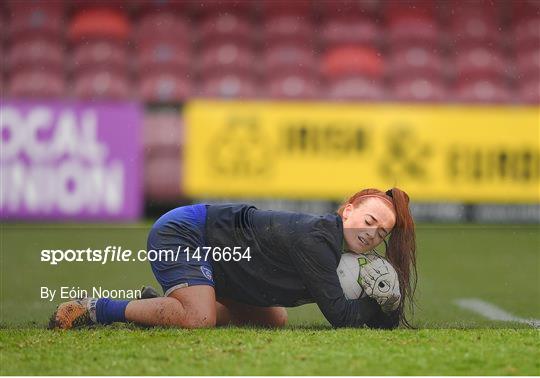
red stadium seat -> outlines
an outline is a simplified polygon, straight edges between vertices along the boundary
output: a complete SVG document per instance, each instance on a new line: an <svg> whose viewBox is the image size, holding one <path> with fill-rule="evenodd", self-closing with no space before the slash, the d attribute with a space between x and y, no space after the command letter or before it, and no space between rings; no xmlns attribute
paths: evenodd
<svg viewBox="0 0 540 378"><path fill-rule="evenodd" d="M153 72L158 71L164 71L177 73L180 72L189 72L192 64L192 58L190 50L185 49L183 46L169 42L156 41L154 44L148 44L140 46L136 54L139 73Z"/></svg>
<svg viewBox="0 0 540 378"><path fill-rule="evenodd" d="M366 18L332 18L323 24L321 32L321 41L326 48L330 48L338 46L349 45L367 45L376 46L379 42L380 35L381 33L378 26L372 19Z"/></svg>
<svg viewBox="0 0 540 378"><path fill-rule="evenodd" d="M52 12L56 12L60 13L64 11L65 6L67 5L65 0L49 0L45 1L41 0L27 0L23 1L19 0L5 0L4 3L7 7L8 11L12 14L23 12L27 12L28 10L41 9L45 9Z"/></svg>
<svg viewBox="0 0 540 378"><path fill-rule="evenodd" d="M377 13L380 3L378 0L364 0L360 1L342 0L316 0L313 5L318 9L318 13L324 17L364 17L362 16L372 17Z"/></svg>
<svg viewBox="0 0 540 378"><path fill-rule="evenodd" d="M315 75L296 73L298 74L283 74L268 78L265 85L265 95L272 98L297 99L305 99L318 97L319 91L319 84Z"/></svg>
<svg viewBox="0 0 540 378"><path fill-rule="evenodd" d="M222 71L230 73L235 72L241 74L247 71L251 71L255 66L255 56L252 50L244 45L240 45L232 43L224 43L220 44L214 44L202 50L200 58L200 72L204 75Z"/></svg>
<svg viewBox="0 0 540 378"><path fill-rule="evenodd" d="M382 76L383 72L383 61L379 53L374 48L352 47L340 47L329 50L322 58L322 74L328 78L333 77L356 76L371 77L377 78Z"/></svg>
<svg viewBox="0 0 540 378"><path fill-rule="evenodd" d="M105 70L96 70L94 71L86 71L75 77L73 92L76 97L88 99L126 99L130 97L131 93L131 86L127 75L117 72Z"/></svg>
<svg viewBox="0 0 540 378"><path fill-rule="evenodd" d="M532 81L528 81L522 82L518 89L519 94L521 102L536 104L540 104L540 80L534 80Z"/></svg>
<svg viewBox="0 0 540 378"><path fill-rule="evenodd" d="M396 78L420 75L428 77L438 78L444 76L446 71L444 61L441 55L432 49L417 46L410 48L397 48L389 55L387 66L389 75Z"/></svg>
<svg viewBox="0 0 540 378"><path fill-rule="evenodd" d="M162 43L175 44L179 47L188 48L191 44L191 40L193 32L193 26L187 18L171 12L153 12L151 13L142 15L134 32L134 37L138 46L152 45L157 41Z"/></svg>
<svg viewBox="0 0 540 378"><path fill-rule="evenodd" d="M165 0L130 0L129 3L133 5L141 14L157 12L170 13L174 13L178 12L187 13L190 9L191 1Z"/></svg>
<svg viewBox="0 0 540 378"><path fill-rule="evenodd" d="M401 47L411 45L417 45L436 48L441 42L441 37L439 27L435 19L431 17L405 14L405 15L389 20L387 32L388 38L388 43L392 46Z"/></svg>
<svg viewBox="0 0 540 378"><path fill-rule="evenodd" d="M261 14L271 17L277 15L291 15L305 18L312 16L313 6L313 0L297 0L293 1L287 0L262 0L257 2L260 7Z"/></svg>
<svg viewBox="0 0 540 378"><path fill-rule="evenodd" d="M71 61L73 70L77 72L92 69L103 69L123 71L127 70L129 59L128 52L124 44L110 40L91 40L80 43L74 47Z"/></svg>
<svg viewBox="0 0 540 378"><path fill-rule="evenodd" d="M271 75L275 73L290 72L298 72L303 71L312 72L316 71L318 62L315 57L313 50L306 46L299 44L276 44L268 48L263 52L262 63L264 71L267 75Z"/></svg>
<svg viewBox="0 0 540 378"><path fill-rule="evenodd" d="M182 143L182 119L179 112L161 112L153 112L145 114L143 123L144 129L143 144L144 142L144 153L146 157L162 155L174 155L178 156Z"/></svg>
<svg viewBox="0 0 540 378"><path fill-rule="evenodd" d="M264 40L264 44L286 43L311 44L314 37L314 33L313 26L309 17L302 18L294 15L289 15L285 14L267 18L264 23L263 29Z"/></svg>
<svg viewBox="0 0 540 378"><path fill-rule="evenodd" d="M97 8L101 8L116 9L122 11L127 11L131 10L131 6L134 2L134 0L131 0L128 2L121 0L67 0L66 4L72 12L85 11Z"/></svg>
<svg viewBox="0 0 540 378"><path fill-rule="evenodd" d="M66 90L66 85L63 73L56 71L50 71L38 69L29 70L25 69L15 71L11 74L11 78L8 89L9 94L14 97L37 98L55 98L63 96Z"/></svg>
<svg viewBox="0 0 540 378"><path fill-rule="evenodd" d="M424 17L433 18L436 14L438 3L432 0L387 0L382 3L384 18L390 20L401 17Z"/></svg>
<svg viewBox="0 0 540 378"><path fill-rule="evenodd" d="M142 75L139 81L138 90L139 98L146 102L157 103L177 103L185 100L193 93L192 80L187 76L159 70L155 72Z"/></svg>
<svg viewBox="0 0 540 378"><path fill-rule="evenodd" d="M419 77L404 77L394 81L392 88L394 98L401 101L444 101L447 97L447 91L443 81L439 79L437 80Z"/></svg>
<svg viewBox="0 0 540 378"><path fill-rule="evenodd" d="M130 23L125 13L117 9L101 8L92 8L80 11L74 15L70 23L68 32L70 40L74 42L96 39L109 39L123 41L128 39L130 32Z"/></svg>
<svg viewBox="0 0 540 378"><path fill-rule="evenodd" d="M44 2L26 2L20 1L12 3L9 27L9 34L11 38L23 37L30 35L54 38L59 38L64 33L64 17L63 8L59 6L54 6L55 2L48 3Z"/></svg>
<svg viewBox="0 0 540 378"><path fill-rule="evenodd" d="M492 18L488 15L483 13L478 14L474 13L469 14L463 14L459 16L454 16L451 21L451 44L461 48L465 47L498 46L501 39L502 38L501 27L497 20Z"/></svg>
<svg viewBox="0 0 540 378"><path fill-rule="evenodd" d="M456 51L455 66L458 77L462 80L487 79L500 79L508 77L510 74L510 65L507 58L502 55L498 50L480 47L479 47L469 49L459 50Z"/></svg>
<svg viewBox="0 0 540 378"><path fill-rule="evenodd" d="M199 92L202 97L219 97L224 98L247 97L255 97L257 94L257 86L254 78L249 75L222 74L222 75L211 76L203 78Z"/></svg>
<svg viewBox="0 0 540 378"><path fill-rule="evenodd" d="M536 15L525 18L516 23L514 27L514 42L516 46L520 49L540 48L540 14Z"/></svg>
<svg viewBox="0 0 540 378"><path fill-rule="evenodd" d="M48 38L41 38L38 36L35 38L26 38L13 41L11 48L7 56L7 65L13 70L20 68L44 68L50 70L60 71L64 69L65 56L64 51L64 45L61 40L55 40Z"/></svg>
<svg viewBox="0 0 540 378"><path fill-rule="evenodd" d="M247 18L243 18L235 14L229 13L223 13L221 14L211 14L204 19L200 25L199 31L200 39L203 45L210 45L216 43L220 43L233 41L238 44L251 44L253 41L254 32L251 24L251 20Z"/></svg>
<svg viewBox="0 0 540 378"><path fill-rule="evenodd" d="M500 5L506 1L492 0L477 0L473 1L451 0L446 0L440 3L444 6L443 15L447 15L459 18L469 16L471 15L479 17L485 17L498 23L502 15L503 7Z"/></svg>
<svg viewBox="0 0 540 378"><path fill-rule="evenodd" d="M540 45L537 49L525 50L517 52L517 76L519 80L526 81L535 80L540 81Z"/></svg>
<svg viewBox="0 0 540 378"><path fill-rule="evenodd" d="M503 103L512 101L512 96L507 86L503 83L498 81L482 80L478 80L476 81L465 81L458 85L454 93L455 99L461 102L482 103Z"/></svg>
<svg viewBox="0 0 540 378"><path fill-rule="evenodd" d="M245 17L249 17L255 6L256 2L249 0L213 0L209 1L191 1L191 10L198 14L205 15L229 13L236 14Z"/></svg>
<svg viewBox="0 0 540 378"><path fill-rule="evenodd" d="M514 1L510 2L512 19L516 24L529 18L535 18L540 16L540 3L536 0L521 0L519 1Z"/></svg>
<svg viewBox="0 0 540 378"><path fill-rule="evenodd" d="M144 175L145 177L145 192L148 197L153 200L160 200L164 201L178 199L181 194L181 163L179 154L173 153L172 154L153 156L145 159Z"/></svg>
<svg viewBox="0 0 540 378"><path fill-rule="evenodd" d="M0 44L2 44L4 40L5 40L9 30L8 21L8 19L2 7L0 5Z"/></svg>
<svg viewBox="0 0 540 378"><path fill-rule="evenodd" d="M371 80L364 77L348 77L329 82L327 90L327 98L335 100L381 100L386 96L385 91L381 83L376 80Z"/></svg>

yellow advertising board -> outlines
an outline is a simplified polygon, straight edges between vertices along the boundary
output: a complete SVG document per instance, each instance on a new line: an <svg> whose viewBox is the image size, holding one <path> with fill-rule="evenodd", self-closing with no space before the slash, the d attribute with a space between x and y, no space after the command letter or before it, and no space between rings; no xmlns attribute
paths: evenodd
<svg viewBox="0 0 540 378"><path fill-rule="evenodd" d="M385 189L396 186L408 192L415 201L439 201L540 203L540 108L531 106L480 106L448 105L301 103L295 102L239 102L198 100L188 104L184 111L186 140L183 164L183 183L186 193L195 197L209 196L341 199L363 188L372 187Z"/></svg>

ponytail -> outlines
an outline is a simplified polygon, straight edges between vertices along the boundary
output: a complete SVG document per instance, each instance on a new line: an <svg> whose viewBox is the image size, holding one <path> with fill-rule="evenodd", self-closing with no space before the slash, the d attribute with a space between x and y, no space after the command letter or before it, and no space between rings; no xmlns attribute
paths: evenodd
<svg viewBox="0 0 540 378"><path fill-rule="evenodd" d="M409 196L403 191L395 187L386 192L375 189L366 189L356 193L348 199L345 203L341 205L337 212L342 216L344 208L349 204L356 206L366 197L379 197L389 203L393 204L393 208L396 218L396 222L394 227L391 232L388 244L386 250L386 257L395 269L398 275L400 291L402 300L397 310L400 321L400 323L407 327L412 327L405 315L405 301L407 301L410 311L414 312L414 297L417 281L416 256L415 225L409 207Z"/></svg>
<svg viewBox="0 0 540 378"><path fill-rule="evenodd" d="M417 282L416 255L415 225L409 207L409 196L403 191L397 188L392 188L391 190L394 207L396 215L396 223L391 233L388 244L386 256L397 272L400 286L400 292L403 299L400 304L398 310L400 322L410 328L411 326L405 315L405 301L407 301L411 312L414 310L414 294Z"/></svg>

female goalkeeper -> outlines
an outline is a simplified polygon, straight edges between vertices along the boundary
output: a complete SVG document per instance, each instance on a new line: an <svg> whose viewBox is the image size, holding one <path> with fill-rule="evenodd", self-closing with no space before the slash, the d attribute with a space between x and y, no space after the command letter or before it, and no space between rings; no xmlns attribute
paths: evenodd
<svg viewBox="0 0 540 378"><path fill-rule="evenodd" d="M318 216L299 213L260 210L252 206L235 204L221 205L201 204L177 208L163 215L154 225L148 237L148 250L189 250L178 255L175 261L168 259L151 262L153 273L163 289L165 296L130 301L88 298L62 303L51 319L51 327L64 329L97 323L132 322L143 325L170 326L186 328L209 327L231 324L277 327L286 325L287 315L285 308L315 302L332 326L392 328L401 323L408 326L404 313L404 300L412 304L416 276L415 239L414 223L409 210L409 196L397 187L385 192L374 189L366 189L355 194L339 208L337 214ZM383 242L389 235L386 256L398 273L400 293L390 292L375 298L366 297L348 301L344 296L336 271L341 255L344 251L359 253L368 252ZM197 247L209 246L214 251L238 248L234 259L212 258L212 253L205 254L202 248L198 259Z"/></svg>

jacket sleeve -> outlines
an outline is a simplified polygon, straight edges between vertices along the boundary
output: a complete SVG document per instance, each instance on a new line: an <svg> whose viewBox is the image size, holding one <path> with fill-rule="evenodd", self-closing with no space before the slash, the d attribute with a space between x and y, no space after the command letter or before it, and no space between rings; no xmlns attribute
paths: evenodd
<svg viewBox="0 0 540 378"><path fill-rule="evenodd" d="M379 307L378 311L371 319L366 322L366 325L371 328L384 329L392 329L398 327L399 323L399 315L397 311L395 311L389 314L384 313L380 307Z"/></svg>
<svg viewBox="0 0 540 378"><path fill-rule="evenodd" d="M325 317L333 327L360 327L365 325L378 328L389 328L390 323L382 322L375 318L384 314L375 300L368 297L351 300L347 300L344 295L336 271L336 258L332 250L331 243L323 237L311 234L299 239L292 250L291 258L296 269Z"/></svg>

